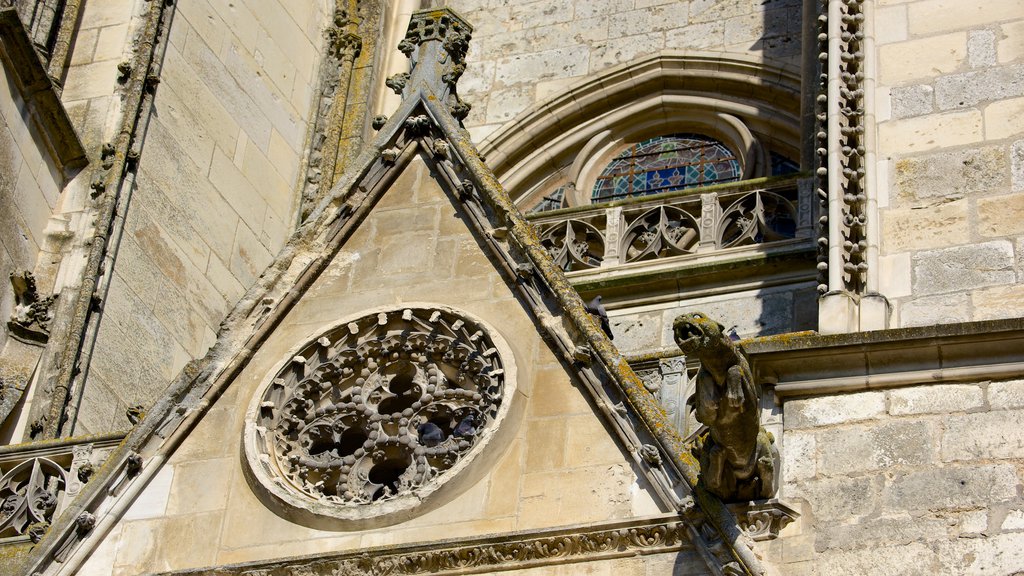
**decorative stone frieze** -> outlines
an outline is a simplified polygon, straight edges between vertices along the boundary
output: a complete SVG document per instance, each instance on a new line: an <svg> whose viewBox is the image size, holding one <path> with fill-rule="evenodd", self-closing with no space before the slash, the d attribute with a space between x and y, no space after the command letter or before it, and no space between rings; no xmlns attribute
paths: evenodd
<svg viewBox="0 0 1024 576"><path fill-rule="evenodd" d="M616 523L572 529L550 530L495 538L463 540L441 547L394 547L312 558L297 558L289 560L175 572L181 574L268 576L274 574L342 574L355 576L374 575L489 573L558 563L563 564L694 549L687 523L673 517Z"/></svg>
<svg viewBox="0 0 1024 576"><path fill-rule="evenodd" d="M456 311L440 306L408 308L373 312L324 332L285 362L254 401L245 426L247 459L259 485L278 501L311 517L362 520L410 510L478 455L507 411L514 380L510 353L494 331Z"/></svg>

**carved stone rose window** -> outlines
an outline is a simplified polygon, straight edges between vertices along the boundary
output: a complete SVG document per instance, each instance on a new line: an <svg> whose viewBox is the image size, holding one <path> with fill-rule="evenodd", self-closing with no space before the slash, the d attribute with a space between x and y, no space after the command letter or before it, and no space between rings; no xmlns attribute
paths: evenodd
<svg viewBox="0 0 1024 576"><path fill-rule="evenodd" d="M379 311L335 327L309 343L285 363L256 398L246 421L246 450L250 468L261 485L278 500L319 517L353 520L371 518L412 508L476 456L506 412L513 383L506 364L512 357L498 336L478 322L443 306Z"/></svg>

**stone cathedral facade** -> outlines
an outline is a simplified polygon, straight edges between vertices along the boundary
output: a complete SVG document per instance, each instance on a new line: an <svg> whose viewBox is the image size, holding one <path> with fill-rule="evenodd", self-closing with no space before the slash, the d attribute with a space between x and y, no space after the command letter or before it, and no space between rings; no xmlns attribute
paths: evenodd
<svg viewBox="0 0 1024 576"><path fill-rule="evenodd" d="M0 0L0 395L0 573L57 576L197 575L606 574L657 575L1024 574L1024 6L1017 0L388 0Z"/></svg>

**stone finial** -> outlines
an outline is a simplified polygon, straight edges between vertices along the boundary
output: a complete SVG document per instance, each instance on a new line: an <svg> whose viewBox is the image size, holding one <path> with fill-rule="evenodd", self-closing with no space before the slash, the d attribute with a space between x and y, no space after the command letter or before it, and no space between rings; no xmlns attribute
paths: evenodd
<svg viewBox="0 0 1024 576"><path fill-rule="evenodd" d="M408 95L415 91L418 84L422 82L439 98L445 100L451 113L460 121L466 117L471 109L470 105L459 98L456 92L457 81L465 70L465 60L473 27L450 8L419 10L413 13L407 33L397 48L411 59L411 78L400 87L389 85L394 89Z"/></svg>

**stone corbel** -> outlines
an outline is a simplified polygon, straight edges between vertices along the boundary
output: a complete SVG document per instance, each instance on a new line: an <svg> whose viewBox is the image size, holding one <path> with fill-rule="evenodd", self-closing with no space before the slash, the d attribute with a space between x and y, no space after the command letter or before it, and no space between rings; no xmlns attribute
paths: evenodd
<svg viewBox="0 0 1024 576"><path fill-rule="evenodd" d="M729 505L728 506L737 519L739 526L745 534L755 541L771 540L777 538L781 530L800 516L798 512L778 499L769 499Z"/></svg>

